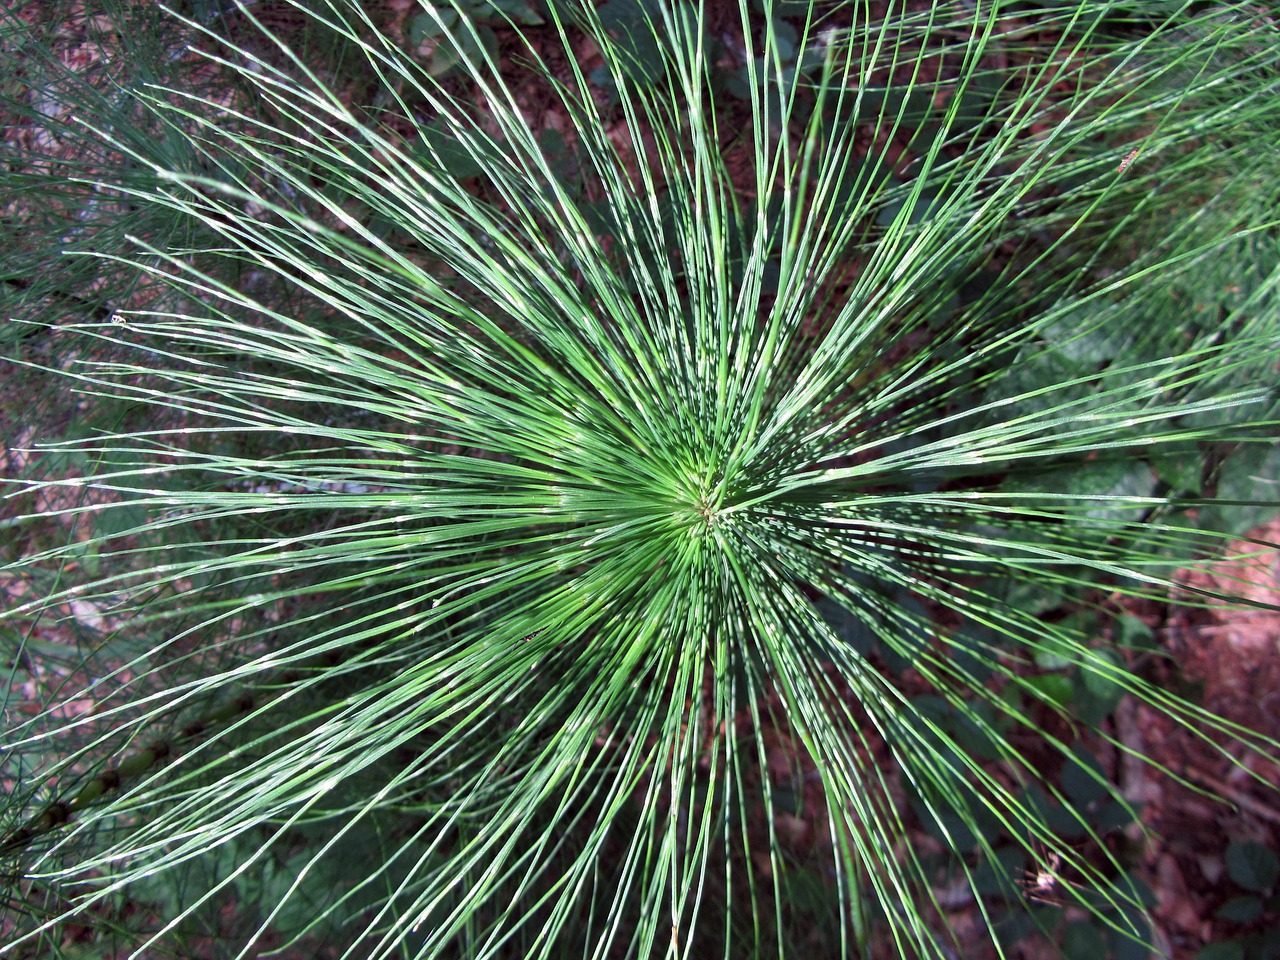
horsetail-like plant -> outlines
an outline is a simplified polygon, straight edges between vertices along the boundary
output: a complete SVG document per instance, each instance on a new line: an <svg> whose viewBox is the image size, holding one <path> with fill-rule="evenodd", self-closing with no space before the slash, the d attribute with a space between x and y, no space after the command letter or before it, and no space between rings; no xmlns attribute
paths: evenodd
<svg viewBox="0 0 1280 960"><path fill-rule="evenodd" d="M424 3L412 34L449 51L447 76L353 0L286 3L362 61L358 103L247 6L174 20L233 96L157 83L129 89L129 101L169 132L164 151L91 113L75 120L131 174L81 173L93 194L184 226L185 244L142 234L91 255L103 275L136 277L136 297L80 329L92 346L50 371L100 404L140 404L152 419L42 447L79 458L80 473L11 484L10 502L27 504L8 575L63 577L15 606L16 665L41 656L33 625L94 614L98 636L39 716L9 726L5 855L28 914L0 955L54 942L64 920L108 919L118 897L202 873L146 939L160 942L206 905L270 890L235 956L256 956L267 936L342 942L342 957L795 955L790 881L807 861L829 895L831 952L953 956L928 861L910 841L923 829L945 839L987 920L1022 895L996 833L1032 868L1121 939L1146 937L1143 893L1116 845L1045 769L1045 756L1093 781L1133 819L1131 799L1083 757L1073 736L1133 696L1198 732L1266 753L1275 743L1213 717L1134 671L1103 616L1117 597L1165 599L1181 565L1209 562L1226 534L1195 519L1206 452L1270 456L1278 325L1275 204L1224 208L1233 196L1276 195L1280 167L1251 144L1266 135L1277 57L1248 4L1186 5L1159 21L1124 19L1132 3L1036 4L1035 37L1005 3L743 3L555 1L492 49L468 14ZM1247 246L1251 279L1207 314L1178 313L1169 291L1197 283ZM1081 679L1089 709L1040 676L1051 669ZM28 534L38 522L78 531L59 545Z"/></svg>

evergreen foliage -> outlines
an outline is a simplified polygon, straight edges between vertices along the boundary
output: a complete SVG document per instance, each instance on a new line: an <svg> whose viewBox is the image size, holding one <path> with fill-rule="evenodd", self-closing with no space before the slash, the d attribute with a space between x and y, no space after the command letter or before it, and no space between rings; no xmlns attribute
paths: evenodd
<svg viewBox="0 0 1280 960"><path fill-rule="evenodd" d="M947 845L998 939L1012 909L1049 928L1082 906L1113 948L1146 937L1146 894L1112 837L1137 811L1077 738L1133 696L1219 743L1274 755L1276 743L1214 717L1130 667L1132 647L1151 648L1120 616L1115 597L1168 599L1176 569L1204 562L1275 501L1280 178L1276 141L1277 28L1247 4L1036 3L838 4L781 0L723 10L682 0L420 8L410 47L354 0L279 1L304 27L288 32L255 5L192 4L155 36L179 38L111 75L112 95L96 100L67 80L41 89L78 109L66 126L94 157L65 184L71 219L93 204L97 237L55 265L56 229L5 268L33 322L56 296L105 301L102 310L5 343L26 367L84 392L92 417L61 438L42 434L40 471L10 478L6 574L30 586L4 633L14 677L35 660L65 677L37 718L6 713L4 842L14 936L0 955L41 955L70 918L110 925L123 898L156 904L164 923L138 940L188 936L216 904L233 900L249 920L231 955L252 957L269 936L345 944L343 957L804 956L821 935L828 955L951 956L934 887L938 865L910 842L923 829ZM38 89L30 28L8 17L5 56L29 65L11 107ZM95 625L74 654L40 640L40 623L84 625ZM10 188L63 179L14 155L3 178ZM29 341L74 333L74 356L42 360ZM1018 881L1028 869L1055 889L1047 911ZM814 830L802 857L784 827L800 821ZM564 126L534 126L540 108Z"/></svg>

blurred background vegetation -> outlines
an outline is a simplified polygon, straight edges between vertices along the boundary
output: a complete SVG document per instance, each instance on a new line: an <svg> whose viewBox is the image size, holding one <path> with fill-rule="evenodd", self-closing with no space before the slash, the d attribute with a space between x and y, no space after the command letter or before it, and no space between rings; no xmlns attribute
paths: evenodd
<svg viewBox="0 0 1280 960"><path fill-rule="evenodd" d="M3 538L5 956L145 956L926 955L1280 957L1274 712L1248 689L1194 676L1188 638L1275 630L1274 619L1232 629L1221 610L1272 613L1277 599L1246 568L1273 574L1280 271L1277 10L1246 3L703 3L291 3L39 2L0 13ZM732 387L763 420L742 490L785 489L737 545L750 589L716 587L711 566L669 589L643 489L611 511L555 477L580 474L614 491L646 470L588 432L594 395L633 398L659 439L693 449L710 345L757 354ZM1197 848L1158 837L1200 793L1224 797L1238 814ZM651 371L622 329L635 311L661 349ZM731 335L717 324L736 297L754 306ZM694 120L687 77L698 77L712 127ZM1261 657L1221 663L1276 680ZM687 508L713 530L713 496Z"/></svg>

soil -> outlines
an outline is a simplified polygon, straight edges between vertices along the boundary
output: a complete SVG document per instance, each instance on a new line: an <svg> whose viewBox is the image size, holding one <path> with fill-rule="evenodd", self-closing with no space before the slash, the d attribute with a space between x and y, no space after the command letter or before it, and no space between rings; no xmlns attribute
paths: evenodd
<svg viewBox="0 0 1280 960"><path fill-rule="evenodd" d="M1256 841L1273 851L1280 848L1280 759L1272 749L1270 762L1257 753L1242 754L1238 746L1221 746L1221 738L1203 738L1173 724L1168 716L1146 705L1135 705L1130 745L1145 752L1172 776L1147 770L1135 792L1144 803L1143 822L1151 832L1145 859L1147 879L1158 898L1154 913L1176 959L1191 957L1202 944L1238 938L1251 929L1215 918L1215 913L1229 898L1246 893L1225 874L1223 854L1231 842ZM1280 520L1275 520L1228 547L1228 562L1211 570L1186 571L1182 578L1188 589L1220 594L1237 593L1257 606L1245 607L1214 602L1201 609L1175 608L1179 613L1162 629L1162 650L1168 657L1159 675L1170 686L1201 691L1197 701L1210 712L1274 742L1280 738L1280 545Z"/></svg>

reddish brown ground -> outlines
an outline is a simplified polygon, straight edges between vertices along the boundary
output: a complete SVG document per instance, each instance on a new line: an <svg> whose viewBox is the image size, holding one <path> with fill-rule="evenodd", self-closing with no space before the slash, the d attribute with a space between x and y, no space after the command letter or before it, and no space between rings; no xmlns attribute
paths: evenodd
<svg viewBox="0 0 1280 960"><path fill-rule="evenodd" d="M1186 782L1148 771L1142 780L1141 797L1147 801L1143 820L1153 833L1146 860L1148 879L1160 899L1155 914L1177 960L1191 957L1201 944L1237 937L1243 929L1212 917L1228 897L1242 892L1225 877L1222 856L1230 841L1257 840L1273 851L1280 850L1280 763L1243 752L1238 745L1222 749L1179 728L1157 710L1145 705L1134 708L1133 743ZM1203 610L1185 611L1164 628L1163 644L1171 659L1163 675L1170 681L1202 687L1202 707L1252 732L1280 740L1280 548L1256 543L1280 544L1280 519L1252 531L1252 540L1232 543L1227 556L1235 558L1208 574L1199 572L1186 575L1187 586L1241 594L1260 606L1245 608L1214 604Z"/></svg>

